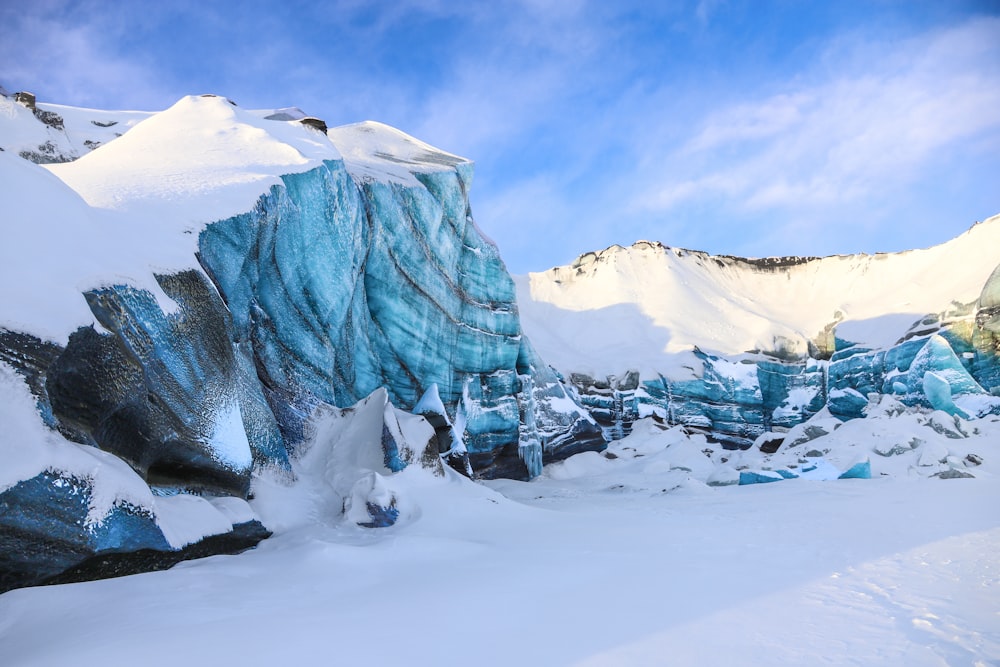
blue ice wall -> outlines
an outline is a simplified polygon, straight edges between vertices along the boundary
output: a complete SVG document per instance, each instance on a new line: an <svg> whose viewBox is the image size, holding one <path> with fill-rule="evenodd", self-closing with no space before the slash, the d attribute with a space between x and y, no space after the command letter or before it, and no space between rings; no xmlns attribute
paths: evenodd
<svg viewBox="0 0 1000 667"><path fill-rule="evenodd" d="M199 237L199 258L231 311L236 347L251 350L258 377L288 447L302 439L302 424L320 402L346 407L383 385L395 405L410 410L429 387L435 384L451 417L464 410L466 447L477 474L523 476L529 472L518 454L523 412L518 364L524 355L514 285L494 245L483 237L472 220L467 196L473 168L467 162L428 173L414 172L415 180L352 178L341 161L326 161L321 168L283 178L250 212L209 225ZM539 423L553 432L546 441L545 456L556 459L585 441L587 447L603 447L578 423L583 414L555 416L543 401ZM545 363L529 363L527 373L538 375L533 392L555 391Z"/></svg>
<svg viewBox="0 0 1000 667"><path fill-rule="evenodd" d="M954 397L977 395L1000 396L1000 340L997 314L980 308L975 325L963 321L943 327L937 334L911 338L886 349L871 350L840 339L831 360L784 361L757 356L735 361L694 351L703 366L698 377L677 381L662 376L639 379L637 373L601 380L575 374L571 379L584 404L613 440L625 436L636 419L655 413L670 423L704 431L728 447L748 447L759 434L777 428L790 428L826 408L839 419L863 418L870 394L894 394L904 405L946 410L951 413L971 417L953 402Z"/></svg>

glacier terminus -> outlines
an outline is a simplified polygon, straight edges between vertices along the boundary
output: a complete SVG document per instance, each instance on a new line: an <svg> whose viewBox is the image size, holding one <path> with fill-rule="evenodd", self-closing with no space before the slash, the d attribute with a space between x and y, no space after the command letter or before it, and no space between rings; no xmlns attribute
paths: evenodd
<svg viewBox="0 0 1000 667"><path fill-rule="evenodd" d="M220 95L189 96L159 113L103 111L42 104L22 94L0 97L0 177L5 185L5 239L0 258L5 295L0 312L0 411L9 427L0 440L0 590L163 569L183 559L246 550L286 522L254 508L297 485L329 498L322 511L362 528L381 529L414 515L398 476L533 479L547 466L582 453L593 456L639 429L677 430L726 451L776 452L826 436L853 420L924 411L920 427L965 436L962 423L1000 413L1000 218L990 218L942 246L891 255L752 259L710 255L645 241L583 255L572 265L514 278L471 214L472 163L375 121L333 128L297 109L246 110ZM809 469L742 471L756 482L806 474L857 477L870 467L813 462ZM741 481L742 472L714 458L703 476L720 486ZM685 468L705 468L709 455Z"/></svg>

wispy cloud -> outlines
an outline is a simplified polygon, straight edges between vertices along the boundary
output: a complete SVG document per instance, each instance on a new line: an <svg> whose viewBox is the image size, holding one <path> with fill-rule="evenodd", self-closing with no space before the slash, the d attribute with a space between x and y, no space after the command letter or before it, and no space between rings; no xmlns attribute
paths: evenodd
<svg viewBox="0 0 1000 667"><path fill-rule="evenodd" d="M158 86L150 68L141 62L125 60L109 47L116 42L112 23L89 21L85 11L81 17L68 11L72 3L56 2L41 2L32 13L21 12L11 4L4 10L0 10L0 18L5 26L5 36L0 42L0 62L4 63L3 75L8 86L32 89L49 101L60 102L72 101L81 105L101 105L111 91L121 99L120 106L142 107L142 102L159 96Z"/></svg>
<svg viewBox="0 0 1000 667"><path fill-rule="evenodd" d="M1000 20L989 18L919 37L888 47L877 44L852 44L844 57L866 60L864 69L816 74L809 83L790 82L787 91L758 100L749 100L715 111L697 127L692 139L676 149L659 145L660 155L645 150L644 161L655 177L646 180L636 208L664 212L694 200L724 197L733 207L747 209L792 207L804 210L864 199L914 179L943 148L1000 131Z"/></svg>

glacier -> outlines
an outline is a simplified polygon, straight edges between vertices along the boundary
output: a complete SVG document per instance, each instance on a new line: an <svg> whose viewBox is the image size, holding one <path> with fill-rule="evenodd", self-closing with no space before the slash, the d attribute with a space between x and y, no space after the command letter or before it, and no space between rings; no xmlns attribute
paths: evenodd
<svg viewBox="0 0 1000 667"><path fill-rule="evenodd" d="M377 395L395 410L425 412L415 419L452 430L446 457L461 471L481 478L537 476L543 463L607 445L599 426L537 354L521 329L514 286L495 245L476 227L468 201L474 165L379 123L367 122L326 131L320 120L241 109L224 97L188 97L158 114L101 112L37 105L28 113L16 102L0 128L0 168L14 187L10 222L38 218L37 227L9 229L2 271L5 283L23 286L0 314L0 364L30 390L34 404L15 415L22 421L38 420L60 438L60 455L0 479L0 506L5 507L5 553L34 553L3 581L5 587L50 581L61 572L85 569L115 553L121 572L144 568L142 554L157 553L156 562L249 546L268 533L252 513L225 524L211 502L188 506L189 524L215 526L193 540L169 540L168 499L252 497L254 480L264 473L294 483L293 461L318 410L352 407ZM88 448L118 459L146 491L139 500L114 505L99 539L79 518L91 495L113 493L116 483L79 473L57 461L75 448ZM398 509L377 475L356 480L338 514L370 516L358 525L383 526L394 523ZM67 149L59 160L41 159L21 145L56 132L53 145L74 147L86 132L135 125L82 157ZM411 465L387 423L380 444L390 474ZM32 442L9 442L9 458L24 457ZM39 521L29 518L42 506L68 507Z"/></svg>
<svg viewBox="0 0 1000 667"><path fill-rule="evenodd" d="M1000 215L973 226L966 234L935 248L891 254L806 258L746 259L672 248L648 241L583 255L572 264L516 278L525 333L572 386L611 440L627 436L635 422L649 416L705 434L729 449L749 449L763 434L782 433L826 410L837 419L863 418L870 403L886 395L898 397L902 404L971 418L1000 413L999 364L996 331L1000 219Z"/></svg>

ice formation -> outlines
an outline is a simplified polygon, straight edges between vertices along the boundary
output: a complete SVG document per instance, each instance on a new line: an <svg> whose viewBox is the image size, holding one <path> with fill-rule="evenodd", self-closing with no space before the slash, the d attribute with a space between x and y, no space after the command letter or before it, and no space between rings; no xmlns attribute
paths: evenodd
<svg viewBox="0 0 1000 667"><path fill-rule="evenodd" d="M862 417L871 395L895 395L905 404L971 417L1000 413L1000 360L997 334L1000 222L1000 215L978 224L958 238L934 248L891 254L806 258L745 259L671 248L645 241L584 255L571 265L517 278L522 321L535 346L570 382L611 439L623 438L636 420L652 415L703 432L733 448L747 448L762 434L787 431L825 409L841 419Z"/></svg>
<svg viewBox="0 0 1000 667"><path fill-rule="evenodd" d="M11 187L0 270L4 284L18 286L0 311L0 358L32 392L35 405L24 409L66 439L65 448L89 447L111 455L160 496L245 498L260 471L292 477L291 459L316 411L380 399L387 416L379 440L389 474L414 462L402 446L405 421L416 419L436 433L436 449L469 475L527 477L538 473L542 462L605 446L603 432L532 349L521 330L513 283L494 245L476 227L468 204L474 165L381 124L370 122L332 129L299 113L243 110L223 96L185 97L163 113L101 112L1 99L10 112L0 118L0 171ZM45 494L45 505L82 501L101 490L82 478L64 484L37 465L0 491L14 537L2 550L41 553L60 530L83 540L74 511L32 522L25 511ZM179 550L156 513L139 503L132 526L113 531L114 540L67 552L65 569L112 551ZM337 492L346 499L340 511L374 527L391 524L398 510L378 471ZM210 503L163 502L186 510L179 515L219 515ZM10 443L11 459L30 455L31 442Z"/></svg>

